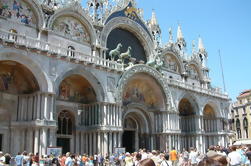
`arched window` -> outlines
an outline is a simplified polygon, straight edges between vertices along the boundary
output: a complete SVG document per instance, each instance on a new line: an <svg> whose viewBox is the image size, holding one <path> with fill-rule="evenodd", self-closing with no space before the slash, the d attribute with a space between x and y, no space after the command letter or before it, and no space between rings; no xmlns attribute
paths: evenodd
<svg viewBox="0 0 251 166"><path fill-rule="evenodd" d="M246 138L248 138L248 121L246 117L245 117L243 121L243 125L245 133Z"/></svg>
<svg viewBox="0 0 251 166"><path fill-rule="evenodd" d="M240 120L238 118L236 121L236 129L238 137L238 139L241 138L241 133L240 124Z"/></svg>
<svg viewBox="0 0 251 166"><path fill-rule="evenodd" d="M58 129L57 134L66 135L72 135L73 131L73 118L70 113L69 111L63 110L65 111L61 111L58 117Z"/></svg>
<svg viewBox="0 0 251 166"><path fill-rule="evenodd" d="M8 36L9 40L14 41L18 40L17 39L17 31L14 29L10 29L9 32L9 38Z"/></svg>
<svg viewBox="0 0 251 166"><path fill-rule="evenodd" d="M69 58L70 57L74 58L75 56L75 48L72 46L68 46L67 54Z"/></svg>

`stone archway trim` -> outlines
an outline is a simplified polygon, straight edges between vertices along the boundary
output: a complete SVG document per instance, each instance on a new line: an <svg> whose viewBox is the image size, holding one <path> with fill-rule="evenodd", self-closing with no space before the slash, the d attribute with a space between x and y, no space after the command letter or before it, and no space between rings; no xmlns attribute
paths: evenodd
<svg viewBox="0 0 251 166"><path fill-rule="evenodd" d="M59 91L59 87L62 81L67 77L73 75L79 75L85 78L90 84L93 88L96 94L97 100L98 101L105 101L106 96L105 93L103 86L101 85L101 81L99 81L97 77L95 77L92 73L88 71L83 68L79 67L78 67L71 70L67 71L64 72L59 75L55 82L55 91L57 95Z"/></svg>
<svg viewBox="0 0 251 166"><path fill-rule="evenodd" d="M156 70L146 65L141 64L139 65L135 65L129 68L122 76L118 83L116 93L116 100L121 103L122 103L122 101L123 91L128 82L131 77L138 73L145 73L151 76L158 82L164 93L165 97L165 109L170 112L174 112L176 110L174 104L171 92L169 88L167 83L162 75Z"/></svg>
<svg viewBox="0 0 251 166"><path fill-rule="evenodd" d="M128 30L128 31L133 33L141 42L142 45L146 52L147 60L149 60L149 56L152 54L152 50L154 50L154 44L151 38L147 32L137 23L128 18L122 17L117 17L112 19L106 24L106 25L101 33L101 45L104 47L106 47L108 37L111 31L117 28L120 28Z"/></svg>
<svg viewBox="0 0 251 166"><path fill-rule="evenodd" d="M19 63L23 65L29 69L30 71L35 77L36 78L39 85L40 91L45 92L53 93L54 95L53 86L53 85L51 81L47 75L42 69L42 67L38 64L31 58L26 55L28 54L23 52L23 51L12 49L6 48L4 48L0 50L0 61L14 61Z"/></svg>

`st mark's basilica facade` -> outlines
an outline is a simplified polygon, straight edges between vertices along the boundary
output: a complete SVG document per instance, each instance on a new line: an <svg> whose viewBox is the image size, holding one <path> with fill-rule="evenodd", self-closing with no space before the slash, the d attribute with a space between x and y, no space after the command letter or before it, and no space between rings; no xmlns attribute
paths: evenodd
<svg viewBox="0 0 251 166"><path fill-rule="evenodd" d="M197 46L193 43L191 53L187 53L186 44L179 24L174 40L171 28L169 32L169 42L161 45L161 32L154 11L149 22L143 19L143 11L137 7L133 0L102 1L96 0L89 0L85 9L79 2L74 0L63 2L56 0L0 0L0 151L9 152L13 154L24 151L45 154L47 147L63 147L63 152L87 153L92 154L100 152L104 154L113 152L115 147L125 147L127 151L131 152L141 148L165 150L175 147L179 150L183 148L196 147L203 152L210 144L226 145L228 141L228 129L227 116L229 104L229 97L218 89L211 86L207 64L207 53L200 37Z"/></svg>

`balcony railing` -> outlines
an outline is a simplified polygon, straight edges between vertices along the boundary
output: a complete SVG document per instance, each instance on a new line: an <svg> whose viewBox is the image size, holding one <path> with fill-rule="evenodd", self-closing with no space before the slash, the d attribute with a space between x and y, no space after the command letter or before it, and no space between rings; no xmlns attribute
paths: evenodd
<svg viewBox="0 0 251 166"><path fill-rule="evenodd" d="M223 93L218 89L217 88L215 89L208 89L198 86L187 83L177 80L166 78L167 82L171 85L179 87L190 90L210 95L217 97L228 99L228 95Z"/></svg>
<svg viewBox="0 0 251 166"><path fill-rule="evenodd" d="M123 64L118 63L114 61L112 61L96 56L85 54L85 53L70 49L61 47L54 44L30 37L23 35L6 31L2 29L0 29L0 39L7 43L12 43L18 46L33 49L35 49L39 51L47 53L47 55L53 55L58 57L59 58L65 58L69 60L73 60L76 62L82 63L93 64L99 67L102 67L117 71L121 71L125 70ZM68 53L71 52L71 54Z"/></svg>

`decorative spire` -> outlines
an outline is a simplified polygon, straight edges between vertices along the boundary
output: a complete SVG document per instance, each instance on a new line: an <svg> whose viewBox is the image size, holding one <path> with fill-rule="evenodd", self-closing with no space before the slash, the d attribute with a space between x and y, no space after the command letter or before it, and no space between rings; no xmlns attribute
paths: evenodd
<svg viewBox="0 0 251 166"><path fill-rule="evenodd" d="M173 41L172 29L170 27L169 29L169 43L172 43Z"/></svg>
<svg viewBox="0 0 251 166"><path fill-rule="evenodd" d="M194 55L196 51L195 50L195 41L193 39L192 44L192 54Z"/></svg>
<svg viewBox="0 0 251 166"><path fill-rule="evenodd" d="M198 42L198 50L201 52L205 52L205 50L202 39L203 38L199 37Z"/></svg>
<svg viewBox="0 0 251 166"><path fill-rule="evenodd" d="M151 25L153 26L158 25L155 11L153 9L152 14L152 16L150 22Z"/></svg>
<svg viewBox="0 0 251 166"><path fill-rule="evenodd" d="M183 40L184 39L183 35L180 24L178 25L177 34L177 40Z"/></svg>

